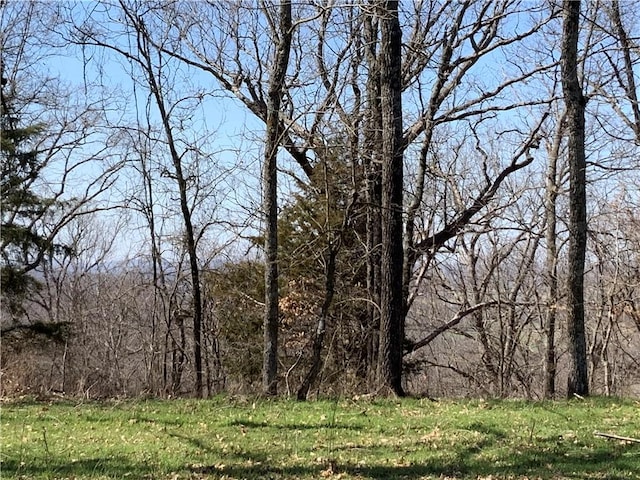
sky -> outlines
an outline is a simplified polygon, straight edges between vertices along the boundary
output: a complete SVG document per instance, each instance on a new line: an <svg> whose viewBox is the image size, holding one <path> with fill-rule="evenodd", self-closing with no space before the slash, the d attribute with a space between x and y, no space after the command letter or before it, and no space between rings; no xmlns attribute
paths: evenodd
<svg viewBox="0 0 640 480"><path fill-rule="evenodd" d="M255 213L260 201L260 164L265 126L228 93L223 93L215 81L206 74L192 70L186 70L182 66L170 72L175 80L174 85L200 86L207 94L201 104L193 110L193 116L186 118L181 127L176 124L177 131L197 144L210 155L201 155L202 162L217 166L211 173L212 185L204 186L212 189L211 203L200 205L197 220L202 224L213 218L220 218L225 224L212 228L210 237L205 243L213 252L216 243L225 244L239 231L231 228L228 222L241 223L252 216L255 221L258 217ZM135 125L136 116L143 121L147 96L146 87L132 84L131 65L123 60L87 47L83 50L76 47L54 57L49 57L43 68L72 84L77 93L87 92L91 98L109 91L114 97L106 103L113 109L107 118L114 124L121 125L125 122ZM175 189L171 190L172 181L165 175L157 175L157 193L164 199L162 208L158 207L157 215L166 218L166 234L179 231L181 223L176 214ZM117 248L119 256L124 257L135 251L148 249L143 220L129 212L127 225ZM480 90L502 79L505 69L517 67L516 62L525 60L516 58L510 63L503 58L495 67L487 62L478 69L475 85L460 95L475 95L474 88ZM139 179L128 170L122 170L118 184L105 197L113 204L124 195L139 187ZM405 109L408 119L411 115L410 104L417 104L416 97L407 93ZM80 2L79 16L84 11L91 11L99 2ZM166 150L154 150L154 160L166 162ZM291 188L285 175L280 176L283 191ZM495 137L497 149L505 147L504 138ZM151 119L157 123L158 117L155 109L151 109ZM110 214L121 218L123 210L116 210ZM508 91L504 97L508 102L513 91ZM512 117L521 124L527 118ZM132 152L122 151L118 153L131 156ZM95 172L86 171L86 176L91 177ZM488 122L486 128L492 128L495 124ZM101 26L109 26L106 18ZM425 77L425 85L433 80ZM501 115L503 120L509 113ZM527 52L517 52L526 56Z"/></svg>
<svg viewBox="0 0 640 480"><path fill-rule="evenodd" d="M264 125L231 95L221 91L211 77L195 70L171 73L183 77L176 85L199 86L207 94L183 121L174 125L177 136L200 146L202 150L198 160L201 171L208 169L207 163L215 168L209 175L216 184L200 187L212 191L211 207L204 205L196 209L195 220L202 225L219 215L225 224L209 227L209 235L202 242L203 247L216 251L218 246L227 244L239 234L250 235L250 231L242 227L248 210L255 209L260 200L260 174L261 140L264 136ZM105 102L112 111L108 115L108 121L115 125L136 124L136 115L144 125L149 92L147 86L132 82L132 64L110 52L101 52L90 48L68 47L64 52L48 58L42 68L71 86L72 90L86 94L91 101L101 95L112 95L113 99ZM123 259L149 250L148 232L145 226L145 220L134 213L117 209L100 215L101 220L112 226L111 231L120 233L114 247L114 257ZM170 236L183 229L182 221L178 214L178 205L174 182L161 173L157 177L156 194L159 200L156 210L157 218L164 218L164 233ZM123 196L130 195L132 189L139 188L140 180L131 169L124 169L119 174L118 182L102 196L104 206L113 206L121 202ZM81 177L90 178L99 174L100 165L93 164L83 170ZM169 166L166 147L154 150L155 161L165 156L164 164ZM159 116L155 107L149 110L152 123L159 124ZM230 254L240 254L246 250L246 244ZM176 96L186 92L177 87ZM132 158L130 152L119 152ZM239 224L237 228L231 227L231 223ZM206 257L208 253L203 251L201 256Z"/></svg>

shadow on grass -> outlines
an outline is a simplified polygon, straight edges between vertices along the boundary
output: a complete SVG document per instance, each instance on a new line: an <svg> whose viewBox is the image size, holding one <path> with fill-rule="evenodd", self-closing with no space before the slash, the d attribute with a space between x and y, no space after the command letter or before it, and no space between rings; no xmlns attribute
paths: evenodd
<svg viewBox="0 0 640 480"><path fill-rule="evenodd" d="M218 450L213 448L202 440L198 438L191 437L187 435L172 432L167 434L168 436L185 442L195 448L208 453L219 453Z"/></svg>
<svg viewBox="0 0 640 480"><path fill-rule="evenodd" d="M57 478L91 477L106 476L110 478L140 478L152 474L154 470L152 466L137 462L131 462L126 456L106 456L89 458L73 461L65 461L59 458L39 459L25 463L12 459L7 459L2 462L2 478L11 477L25 478L53 476Z"/></svg>
<svg viewBox="0 0 640 480"><path fill-rule="evenodd" d="M195 467L190 469L191 472L201 475L209 475L215 478L236 479L272 479L321 478L322 466L318 465L298 465L281 467L268 465L255 464L246 466L242 465L230 465Z"/></svg>
<svg viewBox="0 0 640 480"><path fill-rule="evenodd" d="M425 451L424 460L409 463L392 458L386 460L374 455L370 463L350 461L341 462L330 458L321 462L307 461L277 465L266 453L247 450L223 453L197 438L174 434L174 436L216 456L221 460L214 465L183 466L183 472L213 478L279 479L318 478L332 474L345 473L358 478L410 480L428 477L448 477L473 479L493 476L499 478L538 478L546 480L560 478L570 479L625 480L636 478L640 467L640 448L633 445L623 445L584 451L559 448L551 451L541 446L532 446L497 462L482 457L482 448L490 448L489 444L467 446L463 448L452 446L452 451L440 451L441 457ZM49 459L39 458L25 464L12 459L5 459L2 463L2 477L26 478L41 477L72 478L76 477L139 478L150 478L163 474L144 462L133 462L125 456L105 456L66 462L55 458ZM366 462L367 453L373 453L379 446L359 447L362 459ZM334 453L338 454L341 449L337 447Z"/></svg>
<svg viewBox="0 0 640 480"><path fill-rule="evenodd" d="M485 461L473 463L474 471L480 474L498 473L504 475L511 474L539 476L543 478L556 478L560 476L568 478L582 479L625 480L638 478L640 470L640 448L634 446L584 447L557 445L553 448L537 446L532 446L523 449L510 456L504 464L496 466Z"/></svg>
<svg viewBox="0 0 640 480"><path fill-rule="evenodd" d="M416 480L427 477L450 477L464 479L474 479L492 476L499 478L523 478L591 480L634 480L640 470L640 445L597 443L591 446L582 446L567 442L544 440L497 457L485 456L484 452L499 451L508 446L504 439L504 432L479 425L472 425L470 430L481 430L487 435L471 444L452 444L435 448L431 445L412 441L398 446L390 457L389 445L336 445L322 450L324 460L314 461L312 456L303 459L287 457L283 452L271 447L265 449L243 448L224 452L200 438L173 432L168 435L193 446L217 460L215 464L184 465L174 471L205 478L252 479L273 479L320 478L342 473L362 479ZM14 459L5 459L2 463L2 478L72 478L76 477L137 478L166 478L154 466L122 456L114 455L73 461L57 458L35 458L24 464ZM350 458L350 449L357 449L356 458ZM408 461L403 458L406 450Z"/></svg>
<svg viewBox="0 0 640 480"><path fill-rule="evenodd" d="M378 455L366 465L366 460L358 463L342 462L330 458L318 463L299 463L291 465L274 465L267 457L246 452L239 454L224 455L220 463L216 465L189 468L192 473L210 475L214 478L273 479L318 478L343 473L360 478L409 480L430 477L448 477L470 479L489 477L504 478L574 479L613 480L624 480L635 479L640 468L640 449L633 446L579 451L575 449L558 448L553 452L543 446L533 446L496 461L482 456L483 448L490 448L495 441L486 439L480 443L463 447L451 446L451 451L431 456L426 451L424 460L408 462L395 459L381 459ZM359 447L363 460L367 452L373 453L381 447L375 446ZM336 453L342 448L336 447Z"/></svg>
<svg viewBox="0 0 640 480"><path fill-rule="evenodd" d="M469 425L466 428L472 431L478 432L491 437L495 439L502 439L506 438L506 433L502 430L495 427L491 425L479 422L474 422Z"/></svg>
<svg viewBox="0 0 640 480"><path fill-rule="evenodd" d="M270 423L267 421L258 422L249 420L245 421L241 420L232 420L225 425L230 426L235 426L251 428L267 428L283 430L318 430L323 429L348 430L361 431L363 427L355 425L334 424L326 423L328 422L317 424L278 424Z"/></svg>
<svg viewBox="0 0 640 480"><path fill-rule="evenodd" d="M482 457L482 447L475 445L459 450L453 455L445 459L433 457L408 465L395 466L389 465L351 466L347 465L340 471L366 478L415 479L427 476L450 476L476 479L492 476L503 478L516 477L550 479L558 478L624 480L636 478L640 469L640 448L595 450L580 452L561 449L551 452L542 448L532 447L502 459L498 462Z"/></svg>

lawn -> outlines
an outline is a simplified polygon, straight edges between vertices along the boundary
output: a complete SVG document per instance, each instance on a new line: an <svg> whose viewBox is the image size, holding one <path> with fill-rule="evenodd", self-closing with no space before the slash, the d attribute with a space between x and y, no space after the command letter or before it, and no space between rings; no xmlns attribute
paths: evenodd
<svg viewBox="0 0 640 480"><path fill-rule="evenodd" d="M27 401L3 403L1 413L1 478L40 479L245 479L339 478L344 479L640 479L640 444L596 437L594 431L640 438L640 401L598 398L567 402L481 401L435 401L414 399L377 401L344 399L307 402L220 397L208 400L136 401L93 403L42 403Z"/></svg>

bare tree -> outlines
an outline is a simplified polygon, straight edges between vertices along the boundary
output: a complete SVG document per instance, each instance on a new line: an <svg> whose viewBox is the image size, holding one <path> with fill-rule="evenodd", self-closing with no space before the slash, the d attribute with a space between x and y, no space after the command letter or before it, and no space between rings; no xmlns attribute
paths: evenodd
<svg viewBox="0 0 640 480"><path fill-rule="evenodd" d="M414 186L415 197L410 198L404 241L404 266L404 275L393 283L403 287L403 317L411 306L410 283L415 289L420 281L413 282L418 260L427 260L462 231L466 225L496 193L505 178L530 164L533 158L526 154L534 143L545 115L541 113L541 121L528 126L512 162L496 172L493 180L485 173L487 184L457 215L437 215L448 220L425 230L416 228L425 207L424 186L429 174L428 161L437 129L445 125L493 116L499 113L549 102L546 98L504 102L504 94L519 84L547 71L554 62L531 63L524 71L519 63L513 76L480 89L470 72L485 59L504 51L535 35L555 15L555 11L543 9L520 10L517 3L498 3L487 1L480 5L464 2L452 10L447 2L423 4L413 12L398 12L398 16L405 15L413 30L399 55L412 59L401 66L400 92L418 99L412 112L402 114L413 119L397 144L396 158L414 150L417 143L423 144ZM365 180L364 210L367 216L366 251L368 296L365 332L370 346L362 351L368 365L378 364L379 312L386 302L380 300L381 276L382 214L382 127L381 107L382 57L381 22L389 20L387 15L375 15L374 10L382 3L357 6L358 15L343 14L363 27L339 30L333 54L325 56L325 42L332 12L347 12L355 7L330 5L324 8L301 10L310 14L301 18L292 51L293 59L284 110L280 114L282 124L280 142L307 178L311 177L329 133L333 133L337 122L353 148L359 151L361 174ZM261 27L270 24L269 18L243 4L190 5L170 8L175 24L175 44L170 54L214 76L221 86L243 102L252 113L266 123L265 87L269 82L264 66L269 56L268 46L274 44L270 30ZM303 40L317 46L320 60L314 65L304 64ZM531 15L516 32L506 31L507 18ZM224 31L242 30L243 36L219 35L206 27L212 23L219 24ZM460 88L478 91L478 95L455 97ZM402 337L401 328L395 321L397 333ZM210 23L202 23L202 17L210 18ZM241 12L249 21L240 21Z"/></svg>
<svg viewBox="0 0 640 480"><path fill-rule="evenodd" d="M404 395L402 383L402 366L404 335L403 268L402 216L403 212L403 124L402 101L402 67L401 58L402 32L399 21L398 2L393 0L380 3L376 6L380 24L380 82L382 143L381 147L382 175L381 217L382 235L381 269L379 375L379 386L389 390L400 397Z"/></svg>
<svg viewBox="0 0 640 480"><path fill-rule="evenodd" d="M567 114L568 156L570 182L569 209L568 299L568 315L567 319L570 363L567 394L571 397L575 394L583 396L589 394L584 308L584 274L587 237L586 198L585 120L586 100L578 76L578 41L580 21L580 1L564 0L563 5L564 18L561 53L562 83Z"/></svg>
<svg viewBox="0 0 640 480"><path fill-rule="evenodd" d="M552 138L547 144L547 156L548 160L545 184L545 196L544 200L545 210L545 236L546 250L545 267L548 280L548 294L544 327L545 339L545 355L543 367L544 375L543 393L545 398L553 398L556 391L557 354L555 341L558 310L560 303L558 271L558 263L559 259L557 233L558 216L557 209L560 185L558 163L563 135L565 120L564 115L558 119L555 133Z"/></svg>
<svg viewBox="0 0 640 480"><path fill-rule="evenodd" d="M100 48L113 53L132 65L139 77L132 80L147 89L149 101L157 113L163 141L159 143L166 149L170 167L162 170L162 174L174 182L177 192L180 216L183 226L182 243L186 252L190 275L191 293L191 310L176 312L176 320L181 325L185 318L192 318L192 331L193 365L196 396L204 395L202 346L203 305L200 266L197 249L199 240L203 237L207 227L215 222L214 217L198 227L194 223L195 209L201 206L203 196L202 159L211 154L195 141L190 139L186 126L192 119L191 109L200 106L206 95L196 88L194 92L178 92L179 83L177 79L179 72L172 63L172 57L164 53L163 48L168 39L160 10L142 8L143 4L122 1L105 7L120 15L118 22L106 26L97 24L97 19L87 18L83 23L77 19L71 30L71 40L80 46ZM109 28L123 28L128 42L116 41L109 36Z"/></svg>
<svg viewBox="0 0 640 480"><path fill-rule="evenodd" d="M266 139L263 169L263 206L265 218L265 255L266 259L265 278L264 354L263 377L263 389L266 394L274 396L277 392L278 343L279 315L278 305L279 297L278 274L278 213L277 190L277 156L283 132L280 119L281 104L285 91L285 83L293 33L291 2L286 0L279 5L279 21L274 23L272 34L276 40L275 57L270 77L266 105ZM265 14L270 18L270 12L265 8Z"/></svg>

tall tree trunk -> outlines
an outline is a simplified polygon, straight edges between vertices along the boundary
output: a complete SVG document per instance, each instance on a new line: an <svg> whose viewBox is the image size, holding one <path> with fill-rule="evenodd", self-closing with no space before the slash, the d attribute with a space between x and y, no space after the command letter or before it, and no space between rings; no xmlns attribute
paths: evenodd
<svg viewBox="0 0 640 480"><path fill-rule="evenodd" d="M196 239L192 219L192 213L189 205L187 180L184 174L182 166L182 157L177 149L170 118L170 114L167 110L161 88L155 75L148 50L149 40L144 24L140 21L138 25L138 32L140 44L140 51L143 55L148 83L157 105L165 134L174 170L174 177L177 183L179 194L179 202L185 230L185 241L189 262L192 286L192 304L194 362L195 372L195 393L197 397L203 397L203 379L201 338L203 313L200 280L200 273L196 247Z"/></svg>
<svg viewBox="0 0 640 480"><path fill-rule="evenodd" d="M365 54L368 70L366 89L367 108L365 117L364 142L364 169L366 177L366 191L365 195L366 211L366 243L367 289L368 299L364 329L365 340L361 363L362 373L372 385L376 380L375 376L378 360L380 317L380 255L381 233L381 179L380 156L381 135L380 80L377 48L378 42L378 24L375 15L367 15L364 21Z"/></svg>
<svg viewBox="0 0 640 480"><path fill-rule="evenodd" d="M559 120L557 130L548 153L548 161L546 181L545 206L545 229L546 251L545 267L549 283L548 290L547 308L544 327L545 345L545 355L543 367L544 385L543 390L544 398L552 399L556 392L556 351L555 338L557 314L557 309L559 298L557 271L558 254L556 242L557 228L557 214L558 180L557 165L561 143L564 131L563 126L567 117L563 115Z"/></svg>
<svg viewBox="0 0 640 480"><path fill-rule="evenodd" d="M583 396L588 395L588 379L584 310L584 275L587 234L586 211L586 172L585 149L585 112L586 100L582 92L577 73L578 59L578 45L580 10L581 1L577 0L564 0L563 5L564 20L561 55L562 83L567 113L568 147L568 157L570 181L569 215L568 290L568 348L570 360L567 395L571 397L575 394Z"/></svg>
<svg viewBox="0 0 640 480"><path fill-rule="evenodd" d="M382 130L382 233L380 321L379 374L380 386L389 390L399 396L404 395L402 384L402 369L404 330L403 273L403 230L402 223L403 201L403 142L401 49L402 33L399 21L397 0L383 2L380 18L381 31L380 70Z"/></svg>
<svg viewBox="0 0 640 480"><path fill-rule="evenodd" d="M182 155L179 153L171 121L171 108L167 108L160 73L156 71L158 67L154 65L151 50L152 41L142 17L136 15L121 4L124 12L136 31L138 55L137 61L142 68L150 91L157 106L174 170L173 175L178 187L180 208L184 225L184 239L189 262L192 286L192 304L194 362L195 376L195 395L201 398L203 394L203 376L201 339L203 310L199 267L196 248L196 237L193 226L191 209L189 205L189 196L187 180L183 171ZM131 59L135 57L124 55Z"/></svg>
<svg viewBox="0 0 640 480"><path fill-rule="evenodd" d="M187 203L187 189L186 180L183 175L181 165L176 163L176 170L179 183L180 198L181 208L185 225L187 249L189 260L192 286L193 326L195 381L195 394L198 398L203 396L203 378L202 355L202 331L203 313L199 266L197 257L195 235L192 223L191 212Z"/></svg>
<svg viewBox="0 0 640 480"><path fill-rule="evenodd" d="M279 116L285 85L285 80L289 59L292 35L292 23L291 2L285 0L280 4L279 15L279 29L277 33L277 42L274 62L269 85L267 99L266 141L263 174L263 206L265 217L265 254L266 258L265 275L264 351L263 356L263 388L265 395L277 395L277 365L279 318L278 263L277 249L278 245L277 178L277 154L281 136Z"/></svg>

